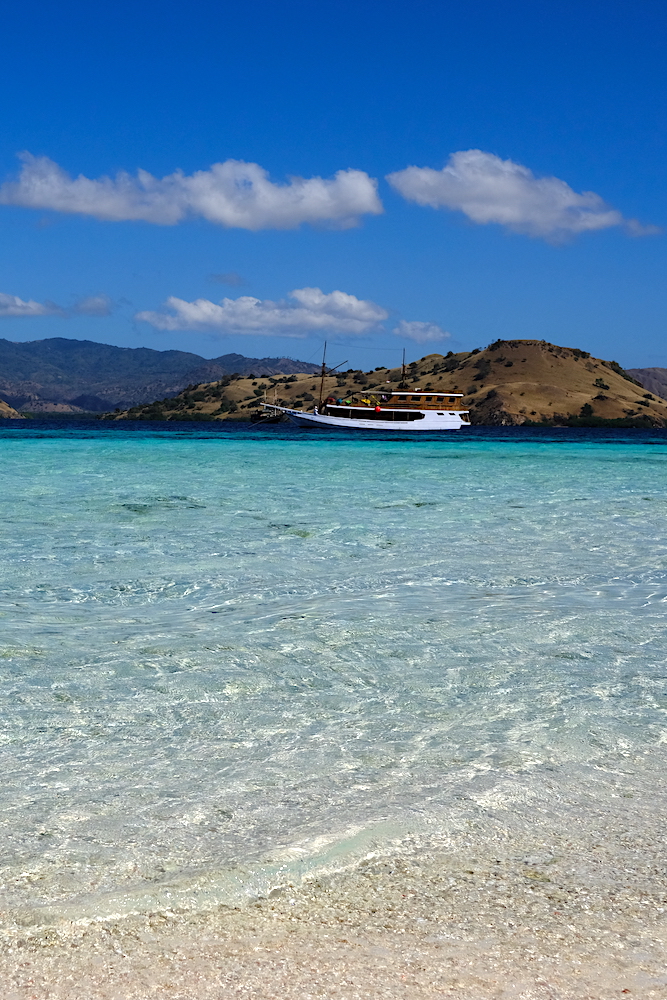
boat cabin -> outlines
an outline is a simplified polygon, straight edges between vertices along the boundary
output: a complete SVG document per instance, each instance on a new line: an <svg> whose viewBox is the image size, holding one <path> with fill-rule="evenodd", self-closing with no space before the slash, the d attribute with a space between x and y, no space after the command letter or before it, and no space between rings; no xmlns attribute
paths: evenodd
<svg viewBox="0 0 667 1000"><path fill-rule="evenodd" d="M348 418L411 421L422 419L427 411L435 411L441 416L455 416L461 409L460 403L463 393L439 392L417 388L406 391L398 391L394 390L352 393L340 398L329 396L319 411L323 415Z"/></svg>

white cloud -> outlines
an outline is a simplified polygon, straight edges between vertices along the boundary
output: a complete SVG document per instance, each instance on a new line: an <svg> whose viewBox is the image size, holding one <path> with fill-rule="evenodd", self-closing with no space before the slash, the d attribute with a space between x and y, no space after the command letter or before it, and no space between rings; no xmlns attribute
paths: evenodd
<svg viewBox="0 0 667 1000"><path fill-rule="evenodd" d="M28 317L57 315L63 317L68 317L72 315L82 315L94 317L110 316L113 308L112 300L106 295L102 294L87 297L77 301L70 307L64 308L50 301L42 303L32 300L23 300L16 296L0 293L0 317Z"/></svg>
<svg viewBox="0 0 667 1000"><path fill-rule="evenodd" d="M410 339L418 343L423 343L431 341L437 341L450 338L451 334L441 329L437 324L428 322L400 320L393 332L395 334L404 338Z"/></svg>
<svg viewBox="0 0 667 1000"><path fill-rule="evenodd" d="M607 205L600 196L592 192L577 193L565 182L555 177L537 177L525 166L479 150L453 152L443 170L411 166L387 176L387 180L403 197L420 205L461 211L474 222L479 224L498 223L514 231L534 236L562 238L567 235L625 225L632 235L643 235L658 231L653 227L643 227L635 220L626 220L619 211Z"/></svg>
<svg viewBox="0 0 667 1000"><path fill-rule="evenodd" d="M226 334L255 334L303 337L312 332L334 332L350 335L361 335L373 331L380 323L388 318L388 313L376 303L339 291L324 294L318 287L293 290L285 301L262 300L249 296L242 296L236 299L224 298L218 304L204 298L189 302L173 296L165 301L166 311L140 311L135 318L144 321L161 330L202 330Z"/></svg>
<svg viewBox="0 0 667 1000"><path fill-rule="evenodd" d="M51 302L41 303L31 300L25 301L16 296L0 293L0 317L30 317L59 314L63 312L58 306Z"/></svg>
<svg viewBox="0 0 667 1000"><path fill-rule="evenodd" d="M98 317L102 317L111 315L113 304L111 299L105 294L94 295L82 299L73 306L71 311L75 314Z"/></svg>
<svg viewBox="0 0 667 1000"><path fill-rule="evenodd" d="M332 179L291 177L288 183L277 184L270 180L267 171L257 164L234 160L213 164L210 169L187 175L177 171L160 179L140 169L135 178L126 172L93 180L81 175L73 178L50 159L25 153L21 157L23 165L18 181L9 181L0 186L0 204L87 215L110 221L139 220L162 225L173 225L188 217L200 217L222 226L252 230L269 229L293 229L304 223L331 224L341 228L356 226L362 214L379 214L384 210L377 194L377 182L362 171L351 169L338 171Z"/></svg>

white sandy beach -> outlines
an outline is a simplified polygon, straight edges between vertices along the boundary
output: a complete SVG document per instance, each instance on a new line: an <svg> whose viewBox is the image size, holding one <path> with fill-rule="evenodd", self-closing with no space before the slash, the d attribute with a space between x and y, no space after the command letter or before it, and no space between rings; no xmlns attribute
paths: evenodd
<svg viewBox="0 0 667 1000"><path fill-rule="evenodd" d="M3 950L0 969L4 1000L136 1000L168 997L178 1000L337 998L342 1000L455 997L468 1000L602 1000L629 995L646 1000L667 997L667 887L658 813L650 823L651 802L631 803L645 829L639 841L621 826L610 833L605 824L617 822L629 805L621 800L607 812L587 818L578 830L550 832L548 823L538 818L529 839L491 821L489 830L420 845L405 843L392 854L371 856L355 868L321 879L275 889L270 896L239 908L224 907L202 914L169 911L136 918L15 933Z"/></svg>

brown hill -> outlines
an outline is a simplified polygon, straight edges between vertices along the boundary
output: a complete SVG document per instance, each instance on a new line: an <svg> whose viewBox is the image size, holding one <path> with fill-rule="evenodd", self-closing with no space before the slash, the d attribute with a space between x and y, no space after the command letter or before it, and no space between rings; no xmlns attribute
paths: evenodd
<svg viewBox="0 0 667 1000"><path fill-rule="evenodd" d="M613 361L604 361L576 348L566 348L535 340L500 340L481 351L428 355L407 367L405 387L464 393L463 405L469 409L474 424L506 425L532 423L563 425L618 423L628 426L667 426L667 403L644 388ZM319 376L307 373L280 377L276 376L259 379L230 377L218 381L192 386L174 398L108 415L117 419L247 419L260 408L261 399L311 411L319 398ZM351 392L397 388L401 382L401 368L378 368L370 372L352 370L325 379L324 395L344 396Z"/></svg>
<svg viewBox="0 0 667 1000"><path fill-rule="evenodd" d="M0 400L0 419L26 419L14 409L1 399Z"/></svg>

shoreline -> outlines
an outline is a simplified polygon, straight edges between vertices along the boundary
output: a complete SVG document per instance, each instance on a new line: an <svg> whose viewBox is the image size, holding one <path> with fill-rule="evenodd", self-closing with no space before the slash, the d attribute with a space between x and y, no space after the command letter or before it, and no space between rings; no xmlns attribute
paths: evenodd
<svg viewBox="0 0 667 1000"><path fill-rule="evenodd" d="M222 906L204 913L168 911L99 922L71 923L16 935L6 942L0 961L5 1000L143 1000L166 997L200 1000L231 996L258 998L411 998L459 997L463 1000L605 1000L625 992L648 1000L667 996L664 956L667 946L667 893L661 836L653 837L630 842L622 830L610 834L600 813L597 823L575 838L572 831L549 832L548 824L538 821L530 837L492 823L491 837L472 830L457 839L432 837L429 843L407 844L398 852L373 852L353 868L276 889L268 897L237 907Z"/></svg>

